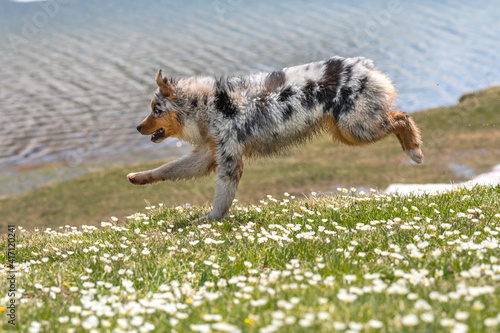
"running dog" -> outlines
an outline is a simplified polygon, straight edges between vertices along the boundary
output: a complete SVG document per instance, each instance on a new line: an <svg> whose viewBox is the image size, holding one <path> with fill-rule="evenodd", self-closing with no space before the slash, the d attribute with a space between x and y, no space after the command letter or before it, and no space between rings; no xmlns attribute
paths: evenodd
<svg viewBox="0 0 500 333"><path fill-rule="evenodd" d="M352 146L372 143L394 133L405 152L415 163L422 163L421 138L418 128L408 114L396 110L393 102L396 95L395 89L387 76L375 68L372 61L364 58L349 58L333 57L327 60L287 68L269 73L261 73L238 77L225 77L218 79L210 77L195 77L174 79L162 77L161 69L156 76L157 89L151 104L152 113L136 128L142 135L151 135L151 142L158 143L169 137L175 137L191 143L195 148L189 155L151 170L128 174L129 181L134 184L141 185L168 180L174 181L205 176L212 172L217 174L215 197L212 210L196 222L221 219L229 212L243 172L243 157L266 156L276 154L305 141L315 135L326 131L336 141Z"/></svg>

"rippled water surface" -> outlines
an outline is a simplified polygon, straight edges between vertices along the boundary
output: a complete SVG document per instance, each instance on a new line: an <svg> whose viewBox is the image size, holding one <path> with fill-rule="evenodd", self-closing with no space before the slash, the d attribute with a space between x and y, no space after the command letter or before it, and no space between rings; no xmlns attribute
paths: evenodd
<svg viewBox="0 0 500 333"><path fill-rule="evenodd" d="M118 161L121 154L131 155L133 151L149 152L155 156L162 153L162 146L173 142L154 145L136 132L135 126L147 115L154 86L153 77L159 67L172 76L241 74L258 71L265 71L327 58L333 55L369 57L392 78L400 94L398 104L403 111L414 111L424 108L455 103L462 93L500 83L500 12L497 1L334 1L252 1L232 0L192 1L74 0L23 3L0 0L0 171L13 170L21 165L59 161L78 161L85 157L109 155Z"/></svg>

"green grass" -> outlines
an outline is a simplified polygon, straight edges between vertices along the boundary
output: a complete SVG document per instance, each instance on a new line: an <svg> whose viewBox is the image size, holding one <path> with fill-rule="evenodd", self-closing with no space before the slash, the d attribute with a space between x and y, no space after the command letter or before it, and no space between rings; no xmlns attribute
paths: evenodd
<svg viewBox="0 0 500 333"><path fill-rule="evenodd" d="M468 179L470 173L478 174L487 171L500 160L500 118L498 112L500 108L500 86L467 95L461 103L451 107L443 107L417 112L412 115L422 131L426 160L424 165L413 165L402 151L395 136L369 146L353 148L334 143L325 135L283 157L246 162L244 174L236 197L243 203L255 203L266 194L278 195L286 191L298 196L311 191L331 191L339 187L371 187L383 189L392 183L462 182ZM110 167L63 182L51 184L22 195L0 200L2 233L8 223L15 223L27 227L42 226L55 227L66 224L76 225L96 224L112 215L121 218L142 208L146 202L156 203L161 202L170 207L188 202L192 204L204 204L212 201L215 181L214 176L194 181L158 184L153 186L139 187L131 185L126 179L126 173L155 167L167 161ZM457 172L455 166L464 169L469 173Z"/></svg>
<svg viewBox="0 0 500 333"><path fill-rule="evenodd" d="M196 330L259 332L331 332L341 327L372 332L446 332L468 328L468 332L496 332L500 327L500 236L500 187L460 186L450 193L406 197L344 190L333 196L310 197L300 200L290 196L266 197L257 206L234 204L230 216L221 221L197 226L189 226L189 221L205 213L207 207L147 207L146 213L131 214L125 222L111 221L98 228L87 226L80 228L63 227L52 230L16 230L17 294L17 332L67 332L84 332L93 329L97 332L125 331L180 332ZM7 312L6 283L0 290L0 311ZM0 275L5 281L8 267L0 269ZM3 329L11 329L3 313ZM7 263L5 247L0 262Z"/></svg>

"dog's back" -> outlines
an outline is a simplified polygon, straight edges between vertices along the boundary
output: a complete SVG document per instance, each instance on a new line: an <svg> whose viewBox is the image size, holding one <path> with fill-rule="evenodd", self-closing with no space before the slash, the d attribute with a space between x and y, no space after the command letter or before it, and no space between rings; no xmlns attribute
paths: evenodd
<svg viewBox="0 0 500 333"><path fill-rule="evenodd" d="M214 119L218 119L215 125L223 123L223 128L218 133L231 132L238 144L245 146L245 154L257 153L267 155L309 138L325 128L336 140L349 145L360 145L376 141L392 133L398 137L404 150L417 162L421 162L423 156L419 150L420 138L418 131L410 118L404 113L394 110L393 102L396 95L395 90L389 78L383 73L376 69L371 61L364 58L348 58L334 57L329 60L291 67L270 73L261 73L242 77L224 78L217 81L214 103Z"/></svg>

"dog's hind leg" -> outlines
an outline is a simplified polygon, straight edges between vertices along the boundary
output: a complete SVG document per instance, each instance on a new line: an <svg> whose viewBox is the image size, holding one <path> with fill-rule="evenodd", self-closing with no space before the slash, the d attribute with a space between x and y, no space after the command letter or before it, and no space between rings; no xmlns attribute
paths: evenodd
<svg viewBox="0 0 500 333"><path fill-rule="evenodd" d="M421 142L422 144L420 133L417 127L409 115L404 112L398 111L392 111L389 113L390 123L392 128L392 132L396 135L402 147L405 152L411 159L417 163L423 163L424 157L422 150L420 148Z"/></svg>
<svg viewBox="0 0 500 333"><path fill-rule="evenodd" d="M170 180L183 180L205 176L216 169L215 159L212 153L208 150L197 149L193 151L188 155L176 161L170 162L152 170L128 174L127 177L131 183L138 185L150 184L161 181Z"/></svg>
<svg viewBox="0 0 500 333"><path fill-rule="evenodd" d="M422 163L424 158L423 151L419 148L422 142L419 131L415 124L409 115L400 111L388 111L390 112L380 114L376 121L361 117L357 119L353 117L341 120L340 124L335 121L333 117L325 117L325 126L328 132L332 135L333 139L342 143L352 146L362 145L374 142L382 139L392 133L396 135L403 149L408 156L417 163Z"/></svg>

